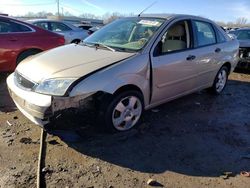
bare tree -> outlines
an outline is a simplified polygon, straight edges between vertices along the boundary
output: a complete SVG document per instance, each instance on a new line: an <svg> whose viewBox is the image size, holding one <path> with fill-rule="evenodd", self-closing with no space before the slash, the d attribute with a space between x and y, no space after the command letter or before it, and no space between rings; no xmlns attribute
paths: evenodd
<svg viewBox="0 0 250 188"><path fill-rule="evenodd" d="M83 18L96 19L100 19L100 17L90 13L84 13L79 16Z"/></svg>
<svg viewBox="0 0 250 188"><path fill-rule="evenodd" d="M216 25L217 24L223 27L227 26L227 24L225 22L221 21L216 21Z"/></svg>
<svg viewBox="0 0 250 188"><path fill-rule="evenodd" d="M44 11L40 11L42 12L33 13L35 12L29 12L26 14L22 16L26 17L39 17L40 18L49 16L53 16L53 13Z"/></svg>
<svg viewBox="0 0 250 188"><path fill-rule="evenodd" d="M241 17L237 19L235 23L236 26L239 27L243 26L247 24L247 18L243 17Z"/></svg>
<svg viewBox="0 0 250 188"><path fill-rule="evenodd" d="M117 12L112 12L114 13L106 13L102 16L102 20L103 19L105 24L107 24L119 18L127 16L122 14L121 14Z"/></svg>
<svg viewBox="0 0 250 188"><path fill-rule="evenodd" d="M63 16L70 17L74 16L74 15L67 11L66 10L63 14Z"/></svg>

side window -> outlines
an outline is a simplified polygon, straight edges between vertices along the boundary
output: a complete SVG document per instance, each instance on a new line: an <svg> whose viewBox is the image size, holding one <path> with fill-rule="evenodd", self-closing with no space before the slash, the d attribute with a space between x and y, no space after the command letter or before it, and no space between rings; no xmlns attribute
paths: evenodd
<svg viewBox="0 0 250 188"><path fill-rule="evenodd" d="M183 50L190 48L191 45L190 40L189 22L187 21L180 21L171 26L163 36L161 40L161 54L165 54L164 53L176 51Z"/></svg>
<svg viewBox="0 0 250 188"><path fill-rule="evenodd" d="M227 41L227 40L223 34L222 31L218 30L220 29L215 28L216 30L217 35L217 39L218 43L222 43Z"/></svg>
<svg viewBox="0 0 250 188"><path fill-rule="evenodd" d="M10 22L0 21L0 33L13 32L28 32L33 31L28 27L26 26L15 22L9 21Z"/></svg>
<svg viewBox="0 0 250 188"><path fill-rule="evenodd" d="M63 31L68 31L73 30L71 28L66 25L62 23L54 22L52 22L51 25L52 31L58 32Z"/></svg>
<svg viewBox="0 0 250 188"><path fill-rule="evenodd" d="M5 21L0 21L0 33L12 32L11 31L11 27L10 23L4 22Z"/></svg>
<svg viewBox="0 0 250 188"><path fill-rule="evenodd" d="M216 38L214 30L211 24L209 23L204 22L200 21L194 21L194 27L197 39L197 44L200 48L200 46L204 46L217 43L216 42Z"/></svg>
<svg viewBox="0 0 250 188"><path fill-rule="evenodd" d="M34 23L34 25L46 30L49 30L48 25L48 23L46 22L37 22L39 23Z"/></svg>

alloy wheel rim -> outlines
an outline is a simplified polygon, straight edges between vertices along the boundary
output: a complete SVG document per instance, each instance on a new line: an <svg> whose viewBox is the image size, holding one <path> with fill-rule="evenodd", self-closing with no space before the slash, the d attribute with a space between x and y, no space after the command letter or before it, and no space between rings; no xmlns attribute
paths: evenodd
<svg viewBox="0 0 250 188"><path fill-rule="evenodd" d="M142 111L142 104L139 98L135 96L130 96L123 98L118 102L113 111L112 116L112 121L113 125L117 130L124 131L131 129L138 121L140 118Z"/></svg>
<svg viewBox="0 0 250 188"><path fill-rule="evenodd" d="M217 80L218 78L216 85L216 90L217 92L221 92L224 88L226 83L227 78L227 74L225 70L222 70L218 75Z"/></svg>

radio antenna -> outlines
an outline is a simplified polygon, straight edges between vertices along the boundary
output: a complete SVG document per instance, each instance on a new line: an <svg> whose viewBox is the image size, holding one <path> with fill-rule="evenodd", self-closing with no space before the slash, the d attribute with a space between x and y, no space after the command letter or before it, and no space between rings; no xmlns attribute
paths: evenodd
<svg viewBox="0 0 250 188"><path fill-rule="evenodd" d="M155 4L158 2L156 1L154 2L147 7L141 12L138 14L138 17L140 17L142 13L143 13L150 8Z"/></svg>

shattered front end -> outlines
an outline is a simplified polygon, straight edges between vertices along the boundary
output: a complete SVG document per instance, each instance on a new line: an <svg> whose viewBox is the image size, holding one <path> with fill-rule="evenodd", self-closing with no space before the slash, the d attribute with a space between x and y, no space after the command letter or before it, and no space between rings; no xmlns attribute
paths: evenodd
<svg viewBox="0 0 250 188"><path fill-rule="evenodd" d="M237 65L237 68L241 69L245 69L250 70L250 47L240 47L239 52L239 61Z"/></svg>

